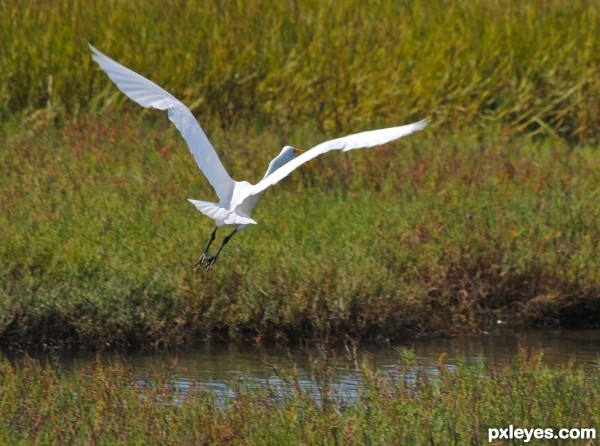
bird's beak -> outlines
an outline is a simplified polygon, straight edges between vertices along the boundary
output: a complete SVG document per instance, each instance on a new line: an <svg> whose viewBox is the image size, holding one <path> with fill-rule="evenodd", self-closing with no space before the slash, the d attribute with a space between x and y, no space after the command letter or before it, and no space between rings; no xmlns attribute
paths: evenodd
<svg viewBox="0 0 600 446"><path fill-rule="evenodd" d="M305 150L294 148L294 153L296 156L305 152L306 152ZM304 165L306 167L312 167L307 163L309 162L305 162Z"/></svg>

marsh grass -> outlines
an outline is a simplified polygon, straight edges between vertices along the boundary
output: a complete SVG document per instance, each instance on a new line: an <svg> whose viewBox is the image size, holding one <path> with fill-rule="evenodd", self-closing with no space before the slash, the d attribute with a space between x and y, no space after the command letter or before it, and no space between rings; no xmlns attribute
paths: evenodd
<svg viewBox="0 0 600 446"><path fill-rule="evenodd" d="M503 365L489 365L482 360L479 364L448 366L441 359L435 372L419 367L410 351L402 351L393 374L379 372L370 366L368 359L357 358L361 383L355 398L345 398L326 382L334 365L323 360L320 386L322 397L303 389L291 368L276 390L269 385L246 385L239 382L228 383L235 395L225 400L220 400L200 383L179 387L172 377L173 367L152 370L150 380L141 379L134 368L121 360L99 360L94 364L67 372L52 362L43 364L35 360L19 360L14 366L5 357L0 360L0 441L9 444L148 444L254 444L258 445L281 444L384 444L441 445L488 444L488 428L505 428L511 425L524 428L597 428L600 423L597 401L600 396L600 379L597 368L585 371L570 364L550 369L542 363L542 356L523 352ZM561 440L561 444L581 444L583 440ZM522 440L512 440L502 444L522 444Z"/></svg>
<svg viewBox="0 0 600 446"><path fill-rule="evenodd" d="M189 104L203 122L212 118L226 129L240 122L264 128L277 128L282 135L299 126L310 125L322 133L391 125L433 115L436 126L454 129L486 129L502 123L510 133L547 135L577 142L598 141L600 91L599 62L599 3L591 0L552 0L536 3L483 1L461 2L430 0L415 2L378 1L374 3L354 1L263 2L173 1L166 7L161 1L67 0L44 2L17 0L0 4L0 38L5 44L0 56L0 114L3 120L28 117L30 126L44 119L60 120L128 102L90 60L88 42L130 67L150 77Z"/></svg>
<svg viewBox="0 0 600 446"><path fill-rule="evenodd" d="M408 335L492 328L497 320L545 326L597 325L599 280L600 208L597 145L600 43L597 2L548 0L539 4L516 2L353 2L213 2L99 1L61 0L43 3L18 0L0 4L0 36L6 44L0 54L0 191L0 344L13 347L174 345L194 338L263 341L346 338L388 340ZM90 41L108 54L166 87L190 106L211 138L225 166L236 179L258 179L283 143L307 148L325 139L365 129L409 122L428 116L435 118L426 131L374 151L330 155L314 161L312 168L300 170L264 196L254 216L260 224L235 238L210 275L192 273L190 266L205 244L212 225L193 210L184 198L213 199L213 193L194 167L179 134L159 112L144 111L126 99L92 62L86 45Z"/></svg>
<svg viewBox="0 0 600 446"><path fill-rule="evenodd" d="M0 330L3 344L23 348L53 345L101 348L108 346L172 345L198 338L286 342L301 339L395 339L408 335L491 329L499 318L512 324L551 326L593 326L597 307L600 232L598 158L592 146L569 147L556 142L509 138L500 134L443 136L428 131L372 151L329 155L294 173L262 198L253 216L260 223L235 236L212 272L194 274L191 268L213 226L186 202L185 198L212 199L214 193L192 163L185 144L167 120L121 114L118 118L102 116L82 118L58 131L52 124L34 133L11 131L1 158L3 167L0 224ZM257 180L281 145L277 133L242 128L225 134L215 130L211 136L233 178ZM327 137L299 127L287 142L313 144Z"/></svg>

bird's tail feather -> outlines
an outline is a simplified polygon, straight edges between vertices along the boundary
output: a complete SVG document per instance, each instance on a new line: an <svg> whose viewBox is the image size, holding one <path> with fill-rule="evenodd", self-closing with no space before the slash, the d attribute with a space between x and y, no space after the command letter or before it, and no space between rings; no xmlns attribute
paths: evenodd
<svg viewBox="0 0 600 446"><path fill-rule="evenodd" d="M256 221L249 217L242 216L225 208L221 207L218 203L196 200L192 199L188 199L199 211L208 217L214 219L218 224L235 225L241 225L256 224Z"/></svg>

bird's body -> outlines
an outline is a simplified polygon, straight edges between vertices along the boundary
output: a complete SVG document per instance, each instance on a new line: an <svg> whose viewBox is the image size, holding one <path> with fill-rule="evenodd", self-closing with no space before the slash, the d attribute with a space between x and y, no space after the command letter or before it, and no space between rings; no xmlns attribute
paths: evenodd
<svg viewBox="0 0 600 446"><path fill-rule="evenodd" d="M213 265L224 246L236 232L256 222L251 217L252 211L263 192L269 187L280 181L301 165L318 156L331 150L349 151L354 149L371 147L384 144L423 129L427 124L426 120L403 126L364 132L343 137L322 143L307 151L301 151L290 146L285 146L277 157L271 161L263 178L256 185L245 181L234 181L226 171L201 127L187 107L173 96L154 83L111 59L90 45L93 59L123 93L143 107L167 110L169 118L183 135L198 166L213 187L219 199L218 203L188 199L198 210L215 221L216 226L204 251L195 265L196 270L206 262L208 270ZM215 237L216 229L223 226L234 226L233 232L227 236L214 256L208 256L207 252Z"/></svg>
<svg viewBox="0 0 600 446"><path fill-rule="evenodd" d="M245 181L241 182L236 181L230 199L223 200L218 203L188 199L201 212L205 215L215 220L217 227L228 225L234 225L245 226L256 223L251 217L251 212L260 196L247 195L253 185Z"/></svg>

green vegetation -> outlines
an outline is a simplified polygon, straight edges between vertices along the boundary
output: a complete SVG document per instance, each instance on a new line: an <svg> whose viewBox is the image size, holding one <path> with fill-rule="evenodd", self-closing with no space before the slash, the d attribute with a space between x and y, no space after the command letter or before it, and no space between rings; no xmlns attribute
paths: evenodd
<svg viewBox="0 0 600 446"><path fill-rule="evenodd" d="M326 366L321 372L321 392L316 396L303 389L293 372L282 372L282 386L250 386L240 383L230 383L237 395L221 403L215 395L194 384L180 389L171 377L173 369L155 370L152 383L142 382L131 367L118 361L108 364L101 363L69 373L35 361L26 361L15 368L5 359L0 360L0 440L4 444L18 445L43 444L156 445L220 444L287 445L303 444L346 445L382 444L441 445L488 444L488 428L552 428L556 434L560 428L597 428L600 424L600 413L597 408L600 392L600 376L597 368L588 374L572 365L550 370L542 364L539 357L520 356L504 366L489 366L482 361L477 367L460 365L454 371L440 362L437 373L428 372L418 367L409 352L404 352L395 376L379 373L363 360L360 374L362 382L356 399L343 399L326 381L331 372ZM560 440L560 445L593 444L579 440ZM522 445L524 440L513 440L500 443Z"/></svg>
<svg viewBox="0 0 600 446"><path fill-rule="evenodd" d="M67 0L44 2L16 0L0 4L0 38L4 45L0 58L0 115L6 119L16 112L30 114L42 109L53 117L115 107L114 102L128 102L90 60L87 42L91 42L102 51L160 83L188 103L203 122L215 117L225 127L238 123L275 128L284 133L306 124L317 127L320 132L339 132L395 124L433 115L437 126L475 131L501 121L509 132L538 133L580 141L598 138L600 91L600 6L596 0L550 0L539 3L512 1L453 2L442 0L411 2L381 0L374 2L322 0L296 1L171 1L167 8L161 1Z"/></svg>
<svg viewBox="0 0 600 446"><path fill-rule="evenodd" d="M6 44L0 56L0 344L13 347L80 346L89 348L172 345L198 338L287 342L301 338L329 340L346 337L383 341L409 335L492 328L498 318L513 324L576 326L598 324L600 278L600 160L598 156L600 27L598 2L549 0L540 7L520 2L339 2L201 2L111 1L16 1L0 3L0 36ZM210 275L190 271L213 226L187 203L185 198L212 199L215 195L194 165L179 134L160 113L144 111L126 99L91 61L87 41L118 60L157 81L186 102L198 116L234 179L258 179L284 142L305 147L340 134L434 117L428 130L374 151L327 155L265 194L253 216L260 224L235 237Z"/></svg>
<svg viewBox="0 0 600 446"><path fill-rule="evenodd" d="M595 149L501 137L457 135L442 142L435 132L425 132L376 150L331 154L298 171L263 197L254 215L259 224L237 235L210 274L191 270L214 225L186 202L186 198L210 199L214 193L198 171L180 137L166 119L156 126L122 115L119 119L99 118L10 140L1 160L6 172L1 179L0 252L1 332L6 343L36 344L69 342L94 348L105 345L172 344L198 337L287 341L299 337L329 339L348 335L363 339L381 339L455 329L488 328L498 319L546 325L595 324L593 311L578 313L582 308L595 309L600 282L600 176L600 160ZM213 133L215 146L238 148L220 151L235 177L258 178L280 146L274 134L234 131L225 136ZM289 139L317 143L322 137L305 132Z"/></svg>
<svg viewBox="0 0 600 446"><path fill-rule="evenodd" d="M261 342L334 342L342 339L388 341L407 336L494 330L499 319L513 326L597 326L600 312L600 138L600 5L592 0L525 2L423 0L419 2L380 1L231 1L81 0L0 2L0 336L1 349L170 347L198 339ZM488 427L599 427L600 374L569 366L550 370L536 357L521 356L505 366L448 367L441 362L435 375L419 369L406 351L393 380L362 362L362 386L356 399L342 401L331 385L332 365L322 365L320 399L302 389L293 371L282 374L284 389L233 384L237 396L223 403L199 385L178 389L170 370L158 371L148 383L140 380L130 365L117 361L66 372L55 365L21 358L16 366L0 356L0 444L487 444ZM213 142L225 166L236 179L258 180L283 143L305 148L335 136L432 117L428 130L376 150L329 154L292 175L263 197L253 216L260 223L235 237L211 272L191 270L213 226L184 199L214 199L214 193L196 169L182 139L162 113L143 110L124 97L91 60L87 42L166 88L190 106Z"/></svg>

